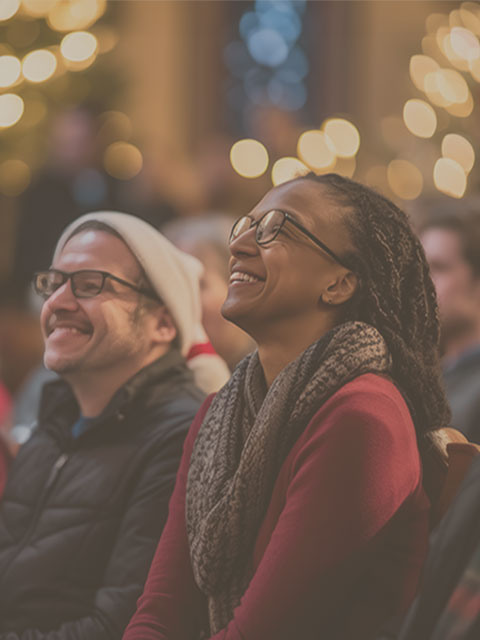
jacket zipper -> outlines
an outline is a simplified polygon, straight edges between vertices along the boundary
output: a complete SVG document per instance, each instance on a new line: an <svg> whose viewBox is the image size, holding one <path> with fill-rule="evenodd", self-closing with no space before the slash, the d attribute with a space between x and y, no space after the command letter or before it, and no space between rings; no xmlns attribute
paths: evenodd
<svg viewBox="0 0 480 640"><path fill-rule="evenodd" d="M35 512L29 527L25 533L16 553L11 557L9 562L4 566L2 573L2 578L5 576L11 565L26 545L32 533L35 529L37 523L41 512L44 506L49 493L58 477L60 472L66 463L69 457L67 453L62 453L55 461L48 477L42 493L36 507Z"/></svg>

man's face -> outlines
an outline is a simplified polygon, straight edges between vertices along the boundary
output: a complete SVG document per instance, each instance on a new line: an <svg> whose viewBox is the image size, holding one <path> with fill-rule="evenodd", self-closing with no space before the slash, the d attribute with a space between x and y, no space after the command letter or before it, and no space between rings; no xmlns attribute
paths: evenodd
<svg viewBox="0 0 480 640"><path fill-rule="evenodd" d="M90 380L95 375L100 381L104 376L127 379L145 365L150 356L154 326L152 314L138 312L139 293L107 277L101 294L91 298L77 298L73 295L70 279L53 293L44 304L41 313L41 326L45 344L44 362L46 366L63 376L74 386L75 381L88 376ZM85 269L94 269L106 271L134 284L139 282L140 268L135 258L123 241L104 231L86 230L72 237L51 267L67 272Z"/></svg>
<svg viewBox="0 0 480 640"><path fill-rule="evenodd" d="M460 335L471 330L477 320L480 310L480 280L475 278L471 268L463 256L460 238L454 230L432 227L423 232L421 239L430 268L432 278L436 289L442 328L443 338L447 340L451 337Z"/></svg>

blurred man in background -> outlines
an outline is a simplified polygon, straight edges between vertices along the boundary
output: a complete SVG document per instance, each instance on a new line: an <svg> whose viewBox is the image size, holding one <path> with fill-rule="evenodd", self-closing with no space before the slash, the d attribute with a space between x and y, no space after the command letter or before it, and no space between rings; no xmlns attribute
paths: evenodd
<svg viewBox="0 0 480 640"><path fill-rule="evenodd" d="M219 387L227 378L227 369L208 345L200 323L199 262L176 249L150 225L135 217L116 213L89 214L71 223L58 241L51 268L35 275L35 289L45 300L41 313L46 365L62 378L45 386L36 430L11 465L0 511L0 640L110 640L120 637L133 612L166 518L169 500L186 433L204 395L194 382L194 374L209 391Z"/></svg>
<svg viewBox="0 0 480 640"><path fill-rule="evenodd" d="M420 235L430 267L437 293L441 323L441 340L443 355L444 377L448 397L452 410L452 426L462 431L469 440L480 444L480 201L462 201L461 207L452 205L432 209L431 216L423 221L420 227Z"/></svg>

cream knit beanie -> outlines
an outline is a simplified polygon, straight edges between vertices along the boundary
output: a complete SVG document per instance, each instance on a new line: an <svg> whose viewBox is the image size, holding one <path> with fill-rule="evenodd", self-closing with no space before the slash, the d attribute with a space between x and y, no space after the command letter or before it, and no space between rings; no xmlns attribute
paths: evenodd
<svg viewBox="0 0 480 640"><path fill-rule="evenodd" d="M201 313L199 279L203 269L201 263L195 258L178 249L154 227L136 216L118 212L100 211L86 214L76 219L64 230L57 243L54 254L55 261L76 228L88 221L98 221L108 226L118 233L139 262L155 291L168 309L177 328L180 348L194 374L198 385L206 392L215 391L229 379L229 371L225 363L214 351L209 343L201 322Z"/></svg>

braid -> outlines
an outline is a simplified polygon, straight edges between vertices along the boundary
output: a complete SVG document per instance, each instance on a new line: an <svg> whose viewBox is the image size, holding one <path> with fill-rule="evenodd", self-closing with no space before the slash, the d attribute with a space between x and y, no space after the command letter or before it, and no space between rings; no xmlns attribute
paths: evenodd
<svg viewBox="0 0 480 640"><path fill-rule="evenodd" d="M299 179L312 179L326 186L327 192L346 212L346 222L356 250L343 257L359 278L360 285L347 310L347 318L361 320L376 327L385 339L392 357L392 377L401 390L410 406L418 435L449 424L450 412L443 388L440 371L438 349L440 330L435 292L422 246L413 231L406 215L395 204L366 186L336 174L316 175L312 173Z"/></svg>

